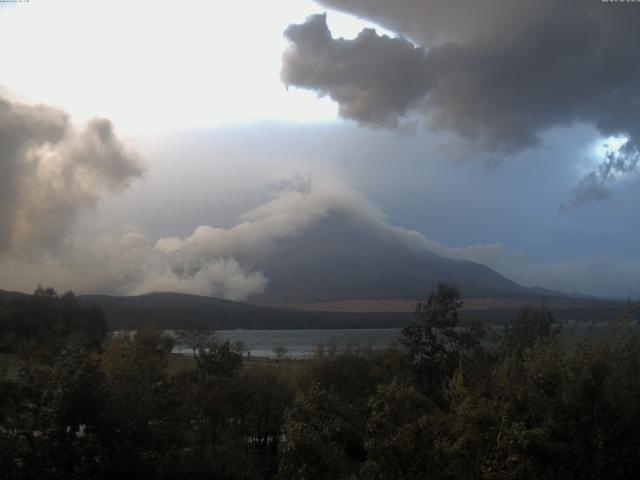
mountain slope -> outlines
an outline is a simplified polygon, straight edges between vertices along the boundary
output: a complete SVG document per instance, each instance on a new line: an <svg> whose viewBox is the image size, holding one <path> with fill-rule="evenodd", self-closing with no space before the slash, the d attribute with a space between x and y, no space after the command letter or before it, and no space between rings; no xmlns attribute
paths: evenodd
<svg viewBox="0 0 640 480"><path fill-rule="evenodd" d="M254 255L249 260L253 267L265 273L269 281L264 293L250 297L251 302L278 304L283 303L300 303L352 299L414 299L423 298L440 282L455 283L466 297L517 296L528 295L528 290L485 266L474 262L448 259L411 244L395 231L370 227L370 223L355 221L340 212L335 212L307 226L295 236L283 239L263 256Z"/></svg>

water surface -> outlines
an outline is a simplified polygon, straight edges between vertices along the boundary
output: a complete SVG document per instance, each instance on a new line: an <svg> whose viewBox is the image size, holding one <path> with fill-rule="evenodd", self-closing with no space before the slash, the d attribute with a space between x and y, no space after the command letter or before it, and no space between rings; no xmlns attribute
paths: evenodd
<svg viewBox="0 0 640 480"><path fill-rule="evenodd" d="M251 356L273 358L277 356L275 349L279 347L284 348L284 356L292 358L307 358L313 356L318 345L330 346L335 345L338 351L344 351L347 347L382 348L387 346L391 340L397 337L402 329L396 328L390 329L341 329L307 330L223 330L215 332L223 339L227 339L232 343L241 341ZM189 349L184 346L178 345L174 351L181 353L190 353Z"/></svg>

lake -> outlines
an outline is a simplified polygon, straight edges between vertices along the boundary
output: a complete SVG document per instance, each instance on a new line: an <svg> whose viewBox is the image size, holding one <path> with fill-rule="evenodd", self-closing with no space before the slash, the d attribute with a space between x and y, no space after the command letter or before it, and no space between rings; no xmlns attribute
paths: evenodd
<svg viewBox="0 0 640 480"><path fill-rule="evenodd" d="M402 329L397 328L387 329L329 329L307 330L220 330L215 333L225 340L227 339L232 343L240 341L244 343L245 351L256 357L273 358L277 357L274 349L281 347L285 350L283 356L291 358L308 358L314 356L317 345L335 345L337 351L343 351L348 347L361 347L378 349L387 347L389 342L399 336ZM563 328L563 334L568 341L574 334L577 341L585 337L591 324L579 322L566 322ZM174 350L175 353L186 354L192 354L191 350L185 346L178 344ZM593 325L596 334L600 334L606 328L607 322L599 322ZM502 326L493 326L497 331L501 331Z"/></svg>
<svg viewBox="0 0 640 480"><path fill-rule="evenodd" d="M395 338L399 335L401 328L391 329L337 329L315 330L220 330L216 332L222 339L227 339L232 343L239 341L243 342L247 352L256 357L276 358L274 348L281 347L285 349L285 356L292 358L307 358L313 356L317 345L335 345L338 351L357 346L363 347L384 348ZM177 353L191 353L188 348L179 345L173 350Z"/></svg>

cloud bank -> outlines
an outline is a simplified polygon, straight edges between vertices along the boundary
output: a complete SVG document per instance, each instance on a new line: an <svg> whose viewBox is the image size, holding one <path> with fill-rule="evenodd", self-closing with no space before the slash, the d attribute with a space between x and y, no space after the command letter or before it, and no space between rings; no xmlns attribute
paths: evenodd
<svg viewBox="0 0 640 480"><path fill-rule="evenodd" d="M112 125L108 120L97 118L77 129L72 126L66 112L47 106L24 104L0 97L0 254L9 252L15 255L32 255L63 242L72 225L80 214L95 207L105 192L122 190L143 173L144 166L137 154L128 148L115 136Z"/></svg>
<svg viewBox="0 0 640 480"><path fill-rule="evenodd" d="M77 290L133 294L162 290L196 293L234 299L242 299L263 289L266 281L261 273L248 271L229 256L199 259L196 268L193 264L177 266L147 238L137 232L126 232L122 235L105 234L94 236L82 230L83 214L95 210L106 193L123 191L146 171L144 163L137 153L117 138L110 120L96 118L79 127L74 126L65 112L53 107L23 103L0 96L0 277L3 287L31 290L35 281Z"/></svg>
<svg viewBox="0 0 640 480"><path fill-rule="evenodd" d="M640 129L640 102L638 98L640 83L640 10L632 3L607 4L596 0L517 2L502 0L455 2L440 0L317 0L321 5L362 17L398 34L394 39L365 28L355 40L333 39L322 14L309 17L305 23L291 26L284 33L291 44L283 56L282 79L288 85L309 89L330 97L339 104L341 116L369 126L393 127L419 117L433 130L453 132L460 138L498 156L508 155L539 144L541 133L553 127L581 122L595 125L604 136L623 135L630 139L624 152L628 157L625 162L607 163L586 175L578 184L566 209L611 196L610 186L615 176L636 172Z"/></svg>

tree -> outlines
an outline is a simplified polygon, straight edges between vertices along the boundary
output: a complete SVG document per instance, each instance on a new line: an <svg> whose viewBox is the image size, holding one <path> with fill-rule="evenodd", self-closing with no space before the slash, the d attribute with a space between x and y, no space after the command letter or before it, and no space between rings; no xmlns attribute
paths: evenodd
<svg viewBox="0 0 640 480"><path fill-rule="evenodd" d="M47 468L53 471L58 471L60 476L66 478L93 478L102 474L109 467L104 441L113 434L113 425L108 411L109 395L104 374L100 369L99 358L80 341L76 339L70 341L64 348L51 373L43 393L41 416L44 421L43 435L38 438L38 443L46 443L46 456L51 463Z"/></svg>
<svg viewBox="0 0 640 480"><path fill-rule="evenodd" d="M242 358L234 349L228 340L221 340L218 336L201 336L199 341L194 345L194 358L196 366L189 377L193 388L191 402L193 410L191 414L195 424L197 443L197 458L192 459L199 464L203 472L209 472L224 478L228 469L235 469L233 450L244 446L244 441L237 436L238 423L229 420L234 417L230 411L234 408L233 379L240 369Z"/></svg>
<svg viewBox="0 0 640 480"><path fill-rule="evenodd" d="M19 380L13 388L3 393L10 393L0 403L12 410L6 416L0 415L0 442L8 441L5 446L8 455L0 460L0 470L5 478L98 478L108 470L110 464L105 446L106 440L113 431L108 412L109 394L96 352L92 351L77 337L69 339L60 352L54 366L28 362L22 367Z"/></svg>
<svg viewBox="0 0 640 480"><path fill-rule="evenodd" d="M146 478L149 472L154 470L159 459L169 446L176 435L172 430L176 425L166 421L176 406L171 394L173 390L167 370L168 359L174 344L173 340L160 331L149 329L142 329L131 335L123 335L110 340L101 359L111 393L111 411L116 420L117 436L114 440L113 449L114 465L122 475L130 475L139 478Z"/></svg>
<svg viewBox="0 0 640 480"><path fill-rule="evenodd" d="M283 427L283 441L280 445L280 463L279 478L295 480L330 480L346 478L357 471L359 464L349 455L355 443L361 443L352 423L353 413L348 404L342 401L331 392L320 389L317 385L312 385L302 399L287 413Z"/></svg>
<svg viewBox="0 0 640 480"><path fill-rule="evenodd" d="M287 348L281 345L277 345L273 347L273 351L275 354L277 359L281 359L286 355L288 351Z"/></svg>
<svg viewBox="0 0 640 480"><path fill-rule="evenodd" d="M234 351L242 355L244 352L248 351L248 349L246 343L242 340L238 340L233 343L233 347Z"/></svg>
<svg viewBox="0 0 640 480"><path fill-rule="evenodd" d="M105 317L101 310L94 305L86 305L79 302L73 292L67 292L60 297L53 288L43 288L39 286L31 297L23 298L18 298L11 301L0 310L0 333L3 338L12 338L12 343L16 344L20 341L34 341L40 349L40 355L49 356L48 361L54 361L60 349L64 347L69 336L81 337L88 347L94 350L99 349L106 336L107 330L107 325Z"/></svg>
<svg viewBox="0 0 640 480"><path fill-rule="evenodd" d="M521 353L532 346L538 341L542 339L547 338L560 332L560 327L553 327L554 319L548 307L544 303L538 307L530 306L524 306L520 311L516 319L506 325L500 342L501 350L505 353L517 352Z"/></svg>
<svg viewBox="0 0 640 480"><path fill-rule="evenodd" d="M259 479L275 477L278 470L278 449L281 438L282 427L286 410L291 406L294 398L294 392L290 381L283 374L281 370L270 365L256 365L242 369L230 387L233 400L232 404L233 408L229 413L238 427L235 433L240 440L235 462L245 466L252 464L252 471Z"/></svg>
<svg viewBox="0 0 640 480"><path fill-rule="evenodd" d="M439 412L425 396L413 386L394 382L379 386L375 394L370 401L371 413L367 423L367 438L366 443L367 459L362 469L362 478L390 478L406 480L441 478L443 467L438 445L439 438L438 431L440 427Z"/></svg>
<svg viewBox="0 0 640 480"><path fill-rule="evenodd" d="M445 379L454 372L459 362L459 357L463 344L464 339L456 329L458 325L458 309L464 304L460 299L460 294L456 287L452 285L441 283L435 292L431 293L426 302L418 304L415 313L416 323L403 329L400 341L410 354L413 368L417 381L433 392L437 392Z"/></svg>

